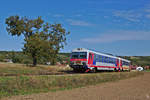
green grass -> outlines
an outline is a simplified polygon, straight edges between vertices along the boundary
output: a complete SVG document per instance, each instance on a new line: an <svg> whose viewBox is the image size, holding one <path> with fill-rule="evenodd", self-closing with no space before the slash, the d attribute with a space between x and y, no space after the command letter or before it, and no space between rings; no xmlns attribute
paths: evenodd
<svg viewBox="0 0 150 100"><path fill-rule="evenodd" d="M147 72L150 72L150 69L146 70L143 71Z"/></svg>
<svg viewBox="0 0 150 100"><path fill-rule="evenodd" d="M33 76L15 76L3 77L5 76L0 77L0 97L3 97L17 95L22 95L35 93L46 92L50 91L54 92L58 90L62 90L76 88L91 85L93 85L105 82L115 81L132 77L133 77L144 74L142 73L144 72L125 72L119 73L116 72L112 73L104 73L84 74L66 75L57 75Z"/></svg>

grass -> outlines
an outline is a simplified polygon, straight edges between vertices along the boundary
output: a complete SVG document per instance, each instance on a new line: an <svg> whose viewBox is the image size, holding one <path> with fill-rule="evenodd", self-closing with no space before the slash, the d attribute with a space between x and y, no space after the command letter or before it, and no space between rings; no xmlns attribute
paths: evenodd
<svg viewBox="0 0 150 100"><path fill-rule="evenodd" d="M57 74L61 74L65 71L71 70L70 68L62 66L51 66L43 65L39 65L36 67L27 67L26 65L20 64L14 64L4 63L0 63L0 76L12 76L27 75L46 75Z"/></svg>
<svg viewBox="0 0 150 100"><path fill-rule="evenodd" d="M17 95L22 95L36 93L52 91L53 92L58 90L62 90L76 88L91 85L93 85L105 82L115 81L132 77L133 77L144 74L142 73L144 72L138 72L134 71L136 72L126 72L118 73L120 72L108 73L104 73L84 74L66 75L53 75L35 76L11 76L7 77L3 76L0 77L0 97L3 97Z"/></svg>
<svg viewBox="0 0 150 100"><path fill-rule="evenodd" d="M143 71L147 72L150 72L150 69L146 70Z"/></svg>

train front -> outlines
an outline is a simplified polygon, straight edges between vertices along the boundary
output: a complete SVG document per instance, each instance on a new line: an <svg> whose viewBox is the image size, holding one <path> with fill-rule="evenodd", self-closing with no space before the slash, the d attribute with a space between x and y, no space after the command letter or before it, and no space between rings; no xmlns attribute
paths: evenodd
<svg viewBox="0 0 150 100"><path fill-rule="evenodd" d="M86 52L88 51L82 48L76 48L78 49L74 49L71 54L70 63L70 67L73 68L74 71L77 72L86 71L88 69L87 66L87 55L88 53Z"/></svg>

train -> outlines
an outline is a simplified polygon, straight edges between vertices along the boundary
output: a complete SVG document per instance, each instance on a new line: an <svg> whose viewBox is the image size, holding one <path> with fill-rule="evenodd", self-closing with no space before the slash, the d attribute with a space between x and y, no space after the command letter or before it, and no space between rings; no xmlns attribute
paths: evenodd
<svg viewBox="0 0 150 100"><path fill-rule="evenodd" d="M100 52L98 52L96 51L83 48L75 48L77 49L73 49L71 53L70 60L70 67L76 72L88 72L105 71L114 71L118 72L123 71L130 71L130 63L132 62L126 59L120 58L122 57L113 56L113 55Z"/></svg>

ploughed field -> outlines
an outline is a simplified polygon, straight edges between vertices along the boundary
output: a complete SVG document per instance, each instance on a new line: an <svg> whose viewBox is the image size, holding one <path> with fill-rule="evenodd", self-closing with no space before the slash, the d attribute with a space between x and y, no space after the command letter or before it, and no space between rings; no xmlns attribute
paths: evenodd
<svg viewBox="0 0 150 100"><path fill-rule="evenodd" d="M103 83L98 84L96 85L79 88L68 90L52 92L35 94L30 95L18 96L11 97L7 98L3 98L2 100L150 100L150 72L144 72L144 75L142 75L135 77L122 80L118 81Z"/></svg>

